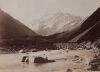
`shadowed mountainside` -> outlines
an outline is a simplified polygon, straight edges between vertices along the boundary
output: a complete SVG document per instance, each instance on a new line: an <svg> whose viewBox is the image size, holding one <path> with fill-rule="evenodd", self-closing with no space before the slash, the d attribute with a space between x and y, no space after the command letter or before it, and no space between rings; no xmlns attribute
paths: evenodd
<svg viewBox="0 0 100 72"><path fill-rule="evenodd" d="M92 42L99 38L100 36L100 32L99 34L100 28L100 8L98 8L91 16L87 18L83 24L81 25L80 29L76 32L74 36L72 36L73 39L71 40L80 42L85 41L92 41ZM75 40L75 38L76 38L76 39Z"/></svg>
<svg viewBox="0 0 100 72"><path fill-rule="evenodd" d="M8 14L1 10L0 11L0 45L5 45L5 46L9 44L13 44L16 40L25 40L31 37L38 36L38 35L23 24L17 20L12 17Z"/></svg>

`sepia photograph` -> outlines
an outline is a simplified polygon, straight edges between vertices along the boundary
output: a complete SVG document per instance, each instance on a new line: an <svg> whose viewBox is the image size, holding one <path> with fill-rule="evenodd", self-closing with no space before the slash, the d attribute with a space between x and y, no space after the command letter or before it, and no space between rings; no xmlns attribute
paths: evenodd
<svg viewBox="0 0 100 72"><path fill-rule="evenodd" d="M100 72L100 26L100 0L0 0L0 72Z"/></svg>

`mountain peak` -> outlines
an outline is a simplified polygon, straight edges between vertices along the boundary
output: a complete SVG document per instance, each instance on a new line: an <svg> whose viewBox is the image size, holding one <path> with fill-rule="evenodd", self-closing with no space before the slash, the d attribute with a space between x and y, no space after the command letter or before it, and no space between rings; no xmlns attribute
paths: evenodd
<svg viewBox="0 0 100 72"><path fill-rule="evenodd" d="M35 27L37 23L38 26L38 30L36 32L41 35L51 35L57 33L63 32L69 30L71 30L73 28L73 24L75 28L78 24L79 26L79 24L82 20L82 18L78 16L72 16L71 14L67 13L63 13L62 11L58 11L58 12L52 14L48 13L47 12L44 16L37 20L38 21L34 23L36 23L35 25Z"/></svg>

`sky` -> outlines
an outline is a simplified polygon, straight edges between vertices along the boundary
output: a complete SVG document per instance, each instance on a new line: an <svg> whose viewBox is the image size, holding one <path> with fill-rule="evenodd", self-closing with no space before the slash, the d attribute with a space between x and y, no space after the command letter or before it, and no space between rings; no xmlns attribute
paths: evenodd
<svg viewBox="0 0 100 72"><path fill-rule="evenodd" d="M45 14L47 12L52 13L56 12L60 10L63 12L72 14L72 15L85 17L91 15L100 5L100 0L0 0L0 7L1 9L9 14L20 21L26 25L28 25L32 24L34 20L39 18Z"/></svg>

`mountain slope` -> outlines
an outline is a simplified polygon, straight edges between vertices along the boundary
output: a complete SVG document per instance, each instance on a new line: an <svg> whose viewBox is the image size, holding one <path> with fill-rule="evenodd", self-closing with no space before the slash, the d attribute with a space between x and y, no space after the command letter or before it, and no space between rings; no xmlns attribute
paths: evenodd
<svg viewBox="0 0 100 72"><path fill-rule="evenodd" d="M10 43L14 43L12 41L16 40L17 39L24 39L22 40L27 39L24 37L31 37L38 36L38 35L27 27L23 24L9 15L1 10L0 11L0 46L1 44Z"/></svg>
<svg viewBox="0 0 100 72"><path fill-rule="evenodd" d="M88 41L93 41L100 36L99 32L100 30L99 31L100 25L99 27L100 22L99 24L100 18L100 8L98 8L92 15L85 20L85 23L84 21L79 30L79 31L76 32L74 36L73 34L70 38L73 38L69 41L76 41L80 42L81 41L85 41L90 40ZM86 33L83 32L87 31ZM84 33L83 35L81 34ZM89 30L90 31L88 31L88 30Z"/></svg>
<svg viewBox="0 0 100 72"><path fill-rule="evenodd" d="M85 34L80 38L79 39L78 41L80 42L85 41L89 41L93 42L97 40L98 39L100 39L100 21L98 22L94 25L92 29L91 29Z"/></svg>

